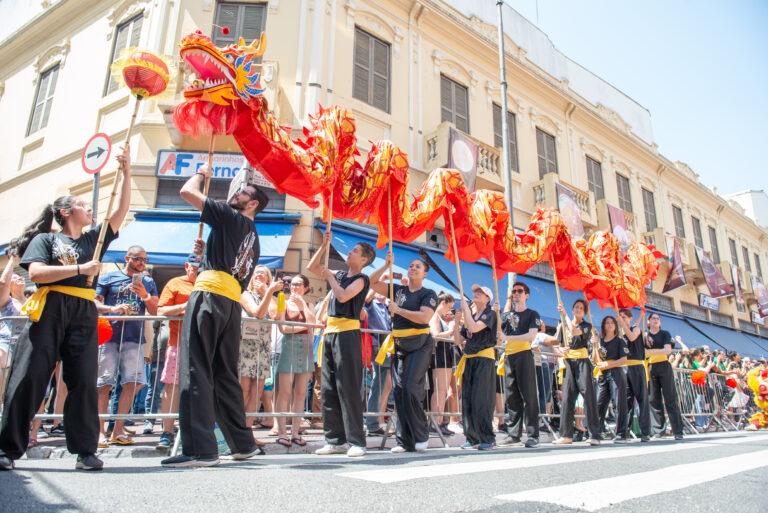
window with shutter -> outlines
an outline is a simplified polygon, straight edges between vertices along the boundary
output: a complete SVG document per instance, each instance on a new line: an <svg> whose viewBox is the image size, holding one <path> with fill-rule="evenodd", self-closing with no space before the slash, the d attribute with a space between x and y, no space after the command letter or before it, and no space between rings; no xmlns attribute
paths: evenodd
<svg viewBox="0 0 768 513"><path fill-rule="evenodd" d="M627 212L633 212L631 198L629 178L617 173L616 177L619 203L619 207L623 210Z"/></svg>
<svg viewBox="0 0 768 513"><path fill-rule="evenodd" d="M708 228L708 232L710 241L711 249L711 255L714 263L720 263L719 247L717 240L717 236L715 228L710 226Z"/></svg>
<svg viewBox="0 0 768 513"><path fill-rule="evenodd" d="M440 87L441 95L441 121L450 121L460 130L469 134L468 92L467 88L464 86L441 74L441 83Z"/></svg>
<svg viewBox="0 0 768 513"><path fill-rule="evenodd" d="M143 22L143 12L134 16L130 19L120 24L116 27L113 39L110 63L107 70L107 74L103 94L105 96L112 93L119 87L119 83L113 78L111 70L111 64L117 60L125 49L139 46L141 30Z"/></svg>
<svg viewBox="0 0 768 513"><path fill-rule="evenodd" d="M657 221L655 207L655 201L653 192L642 187L643 200L646 224L646 230L650 232L656 229L657 225Z"/></svg>
<svg viewBox="0 0 768 513"><path fill-rule="evenodd" d="M355 33L353 84L353 97L386 112L390 112L390 84L391 48L389 44L361 29L356 26Z"/></svg>
<svg viewBox="0 0 768 513"><path fill-rule="evenodd" d="M678 238L685 238L685 233L683 217L682 211L680 207L674 206L672 207L673 213L673 217L675 228L675 233Z"/></svg>
<svg viewBox="0 0 768 513"><path fill-rule="evenodd" d="M702 249L704 248L700 220L696 217L691 216L691 219L693 231L695 245Z"/></svg>
<svg viewBox="0 0 768 513"><path fill-rule="evenodd" d="M605 198L604 191L601 163L589 157L586 157L588 180L588 184L589 190L593 192L595 196L595 201L600 200Z"/></svg>
<svg viewBox="0 0 768 513"><path fill-rule="evenodd" d="M537 149L540 180L548 173L557 173L558 171L557 167L556 150L555 137L540 129L536 128Z"/></svg>
<svg viewBox="0 0 768 513"><path fill-rule="evenodd" d="M509 129L510 164L513 171L519 172L516 135L516 119L515 114L511 112L507 112L507 121ZM494 102L493 107L494 139L494 147L501 149L503 145L502 142L502 129L501 106Z"/></svg>
<svg viewBox="0 0 768 513"><path fill-rule="evenodd" d="M762 280L762 271L761 264L759 256L759 254L755 253L754 255L755 269L756 273L761 280Z"/></svg>
<svg viewBox="0 0 768 513"><path fill-rule="evenodd" d="M261 3L217 2L215 20L215 24L211 38L215 45L221 47L236 43L241 36L248 44L260 38L265 26L266 11L265 4ZM222 27L226 27L230 30L228 34L223 33ZM261 63L261 57L255 61Z"/></svg>
<svg viewBox="0 0 768 513"><path fill-rule="evenodd" d="M59 68L57 64L42 73L39 78L33 106L26 135L29 135L46 126L49 117L56 85Z"/></svg>
<svg viewBox="0 0 768 513"><path fill-rule="evenodd" d="M752 272L751 262L749 257L748 250L746 247L742 247L742 252L744 264L745 268L747 272Z"/></svg>
<svg viewBox="0 0 768 513"><path fill-rule="evenodd" d="M735 240L729 238L729 245L731 256L731 260L734 265L738 266L739 264L738 254Z"/></svg>

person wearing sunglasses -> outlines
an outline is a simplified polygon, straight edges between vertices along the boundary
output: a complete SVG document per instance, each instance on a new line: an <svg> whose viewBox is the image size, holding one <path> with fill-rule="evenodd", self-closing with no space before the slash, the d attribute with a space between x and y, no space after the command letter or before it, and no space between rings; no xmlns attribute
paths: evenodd
<svg viewBox="0 0 768 513"><path fill-rule="evenodd" d="M112 326L112 336L108 342L99 346L99 364L97 385L99 390L99 414L107 413L108 404L113 391L117 402L117 414L126 414L130 412L136 393L146 385L146 375L142 345L146 343L143 321L121 321L109 321ZM152 315L156 315L159 300L157 288L153 279L143 273L149 260L143 247L136 245L129 248L125 256L125 266L123 270L112 271L101 276L96 287L96 306L101 315L120 315L143 316L147 311ZM99 426L102 438L99 443L99 447L106 447L109 443L117 445L129 445L133 443L132 439L124 430L124 419L116 419L111 436L107 437L108 430L100 420ZM116 384L119 375L120 385Z"/></svg>
<svg viewBox="0 0 768 513"><path fill-rule="evenodd" d="M501 318L502 322L500 339L505 343L505 352L503 361L505 384L505 403L510 415L507 425L507 436L502 440L501 445L515 445L521 443L523 423L526 424L526 447L534 447L538 446L539 430L539 407L537 394L536 371L535 362L531 346L539 331L541 324L538 312L528 308L526 303L530 295L530 289L526 284L518 282L513 285L509 302ZM497 302L494 306L498 310L499 306Z"/></svg>
<svg viewBox="0 0 768 513"><path fill-rule="evenodd" d="M204 180L212 176L213 170L204 165L181 187L180 196L201 213L201 221L209 225L211 230L204 248L194 288L188 299L181 331L179 392L179 419L182 453L161 461L162 466L179 468L216 466L219 462L219 450L214 428L216 421L236 461L251 458L261 452L246 421L242 390L238 377L239 346L241 333L241 298L249 283L260 256L259 238L254 221L255 216L268 205L268 196L254 184L245 183L226 201L216 201L204 195L201 190Z"/></svg>

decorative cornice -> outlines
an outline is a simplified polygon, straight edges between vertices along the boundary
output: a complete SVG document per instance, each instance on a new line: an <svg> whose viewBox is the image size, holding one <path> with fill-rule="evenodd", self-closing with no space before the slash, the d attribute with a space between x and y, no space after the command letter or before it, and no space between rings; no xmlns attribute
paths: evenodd
<svg viewBox="0 0 768 513"><path fill-rule="evenodd" d="M58 64L60 69L64 67L70 50L70 39L68 38L58 44L52 46L42 53L33 63L34 75L33 84L36 86L42 72L43 72L52 66Z"/></svg>
<svg viewBox="0 0 768 513"><path fill-rule="evenodd" d="M594 144L581 137L579 141L582 151L586 156L590 156L602 163L607 160L607 153Z"/></svg>
<svg viewBox="0 0 768 513"><path fill-rule="evenodd" d="M555 121L545 114L541 113L534 108L530 106L529 111L532 129L538 127L548 131L557 138L558 142L562 133L562 127L560 123Z"/></svg>
<svg viewBox="0 0 768 513"><path fill-rule="evenodd" d="M109 41L113 36L115 32L115 28L121 23L133 17L146 9L149 3L149 0L123 0L122 2L110 9L106 16L108 24L108 30L105 38ZM203 1L205 11L205 0L204 3Z"/></svg>
<svg viewBox="0 0 768 513"><path fill-rule="evenodd" d="M353 0L348 0L344 7L347 12L346 22L348 28L353 29L357 25L380 38L391 42L393 50L396 55L400 54L401 43L404 38L404 30L398 25L393 25L377 14L371 11L363 10L359 10Z"/></svg>
<svg viewBox="0 0 768 513"><path fill-rule="evenodd" d="M434 49L432 53L433 67L433 71L436 78L442 73L458 81L468 85L471 94L474 98L476 91L476 87L479 81L477 74L474 70L469 70L456 61L443 58L439 50Z"/></svg>
<svg viewBox="0 0 768 513"><path fill-rule="evenodd" d="M631 133L631 125L625 121L623 119L617 112L601 104L597 104L596 109L597 113L612 124L621 131L627 134Z"/></svg>

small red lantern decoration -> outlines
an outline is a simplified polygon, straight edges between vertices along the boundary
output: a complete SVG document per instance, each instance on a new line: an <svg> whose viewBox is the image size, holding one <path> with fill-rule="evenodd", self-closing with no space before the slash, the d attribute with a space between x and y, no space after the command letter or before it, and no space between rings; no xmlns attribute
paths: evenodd
<svg viewBox="0 0 768 513"><path fill-rule="evenodd" d="M705 372L701 371L696 371L692 373L691 378L691 382L695 385L700 386L704 386L706 382L706 376Z"/></svg>
<svg viewBox="0 0 768 513"><path fill-rule="evenodd" d="M228 35L230 32L230 30L228 26L223 26L221 30L224 35Z"/></svg>
<svg viewBox="0 0 768 513"><path fill-rule="evenodd" d="M726 385L730 388L734 389L737 388L737 382L735 378L729 377L726 381Z"/></svg>
<svg viewBox="0 0 768 513"><path fill-rule="evenodd" d="M99 317L97 326L98 336L98 345L102 345L111 339L113 332L110 322L103 318Z"/></svg>

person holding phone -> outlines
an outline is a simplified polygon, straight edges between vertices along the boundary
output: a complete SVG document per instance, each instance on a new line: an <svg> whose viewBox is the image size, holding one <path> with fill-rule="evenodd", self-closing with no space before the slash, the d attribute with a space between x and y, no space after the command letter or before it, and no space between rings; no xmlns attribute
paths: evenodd
<svg viewBox="0 0 768 513"><path fill-rule="evenodd" d="M99 346L99 364L97 385L99 390L99 414L106 413L111 393L117 390L117 378L120 377L120 393L115 399L118 403L117 414L129 414L137 392L146 385L145 359L141 345L146 343L143 321L110 321L113 332L111 339L106 343ZM153 279L143 273L148 261L147 254L142 246L131 246L125 256L125 266L123 270L112 271L101 276L96 287L96 307L100 314L142 316L148 311L152 315L156 315L159 300L157 288ZM124 419L117 419L114 424L112 435L107 442L107 433L103 422L99 423L102 438L99 443L99 447L105 447L110 443L118 445L129 445L133 443L132 439L124 430Z"/></svg>

